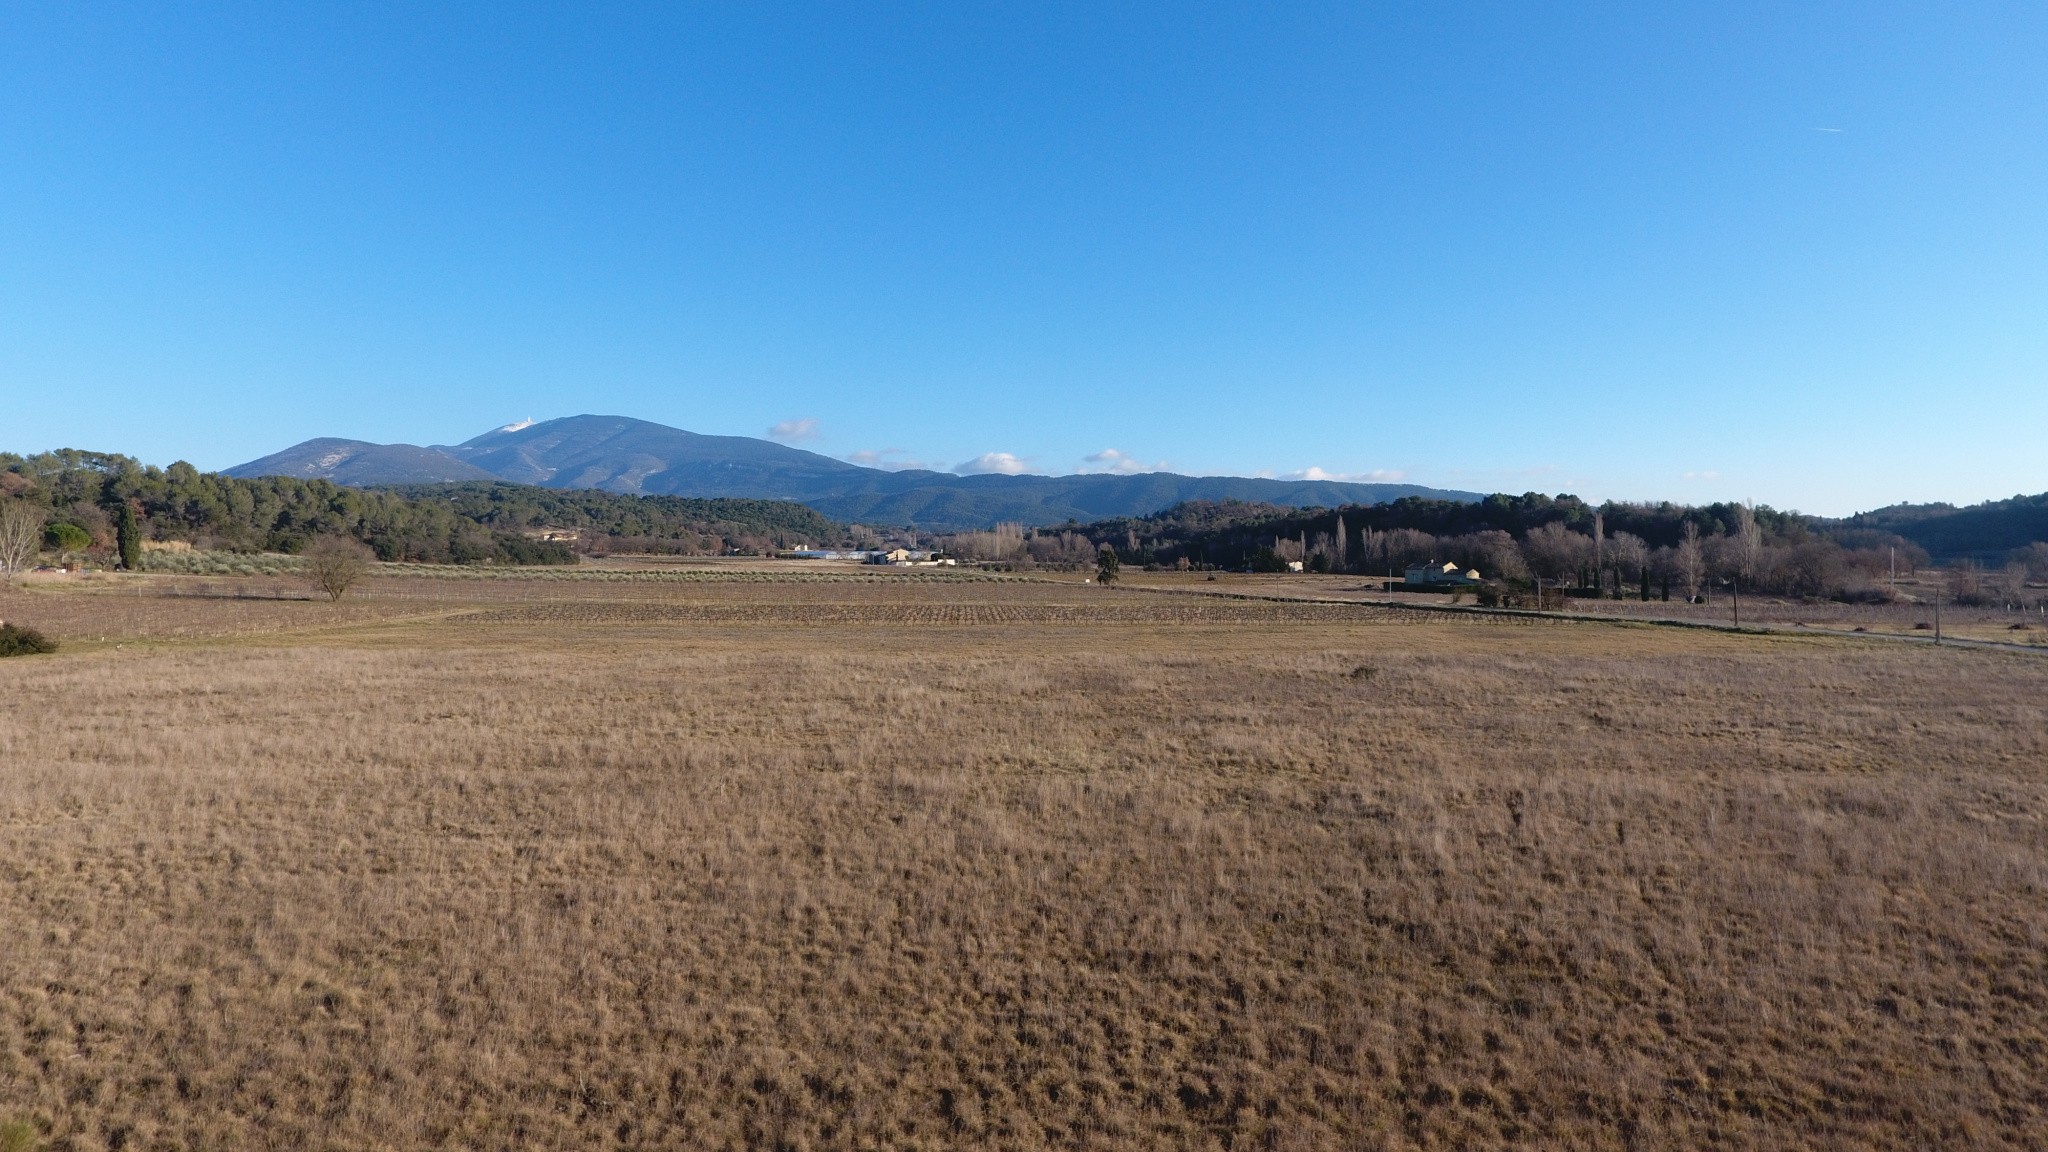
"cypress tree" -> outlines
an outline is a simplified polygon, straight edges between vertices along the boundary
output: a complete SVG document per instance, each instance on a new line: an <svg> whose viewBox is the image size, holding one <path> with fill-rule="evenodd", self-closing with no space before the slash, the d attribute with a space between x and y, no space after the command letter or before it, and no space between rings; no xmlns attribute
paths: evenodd
<svg viewBox="0 0 2048 1152"><path fill-rule="evenodd" d="M131 503L124 498L119 504L116 527L118 549L121 568L134 572L140 568L140 529Z"/></svg>

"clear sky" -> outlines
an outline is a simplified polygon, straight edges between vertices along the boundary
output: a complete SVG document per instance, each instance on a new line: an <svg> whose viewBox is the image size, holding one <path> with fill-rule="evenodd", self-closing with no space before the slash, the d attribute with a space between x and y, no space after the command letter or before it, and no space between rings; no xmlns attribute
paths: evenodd
<svg viewBox="0 0 2048 1152"><path fill-rule="evenodd" d="M832 456L930 465L1386 476L1445 486L1692 501L1731 497L1832 514L1908 499L1974 501L2048 486L2048 4L1772 3L1749 4L767 5L10 4L0 9L0 448L91 447L221 468L314 436L449 443L524 417L616 412L710 433L781 436Z"/></svg>

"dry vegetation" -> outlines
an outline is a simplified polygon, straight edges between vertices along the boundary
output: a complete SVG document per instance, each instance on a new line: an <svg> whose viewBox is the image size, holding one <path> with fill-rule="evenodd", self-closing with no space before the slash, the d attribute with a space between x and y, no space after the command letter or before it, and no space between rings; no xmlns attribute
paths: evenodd
<svg viewBox="0 0 2048 1152"><path fill-rule="evenodd" d="M64 653L0 663L0 1124L26 1118L47 1148L605 1148L2042 1147L2048 1110L2048 662L2029 654L1587 624L1498 625L1352 609L1008 583L636 583L380 580L340 604L134 594L170 584L0 593L0 613L60 634Z"/></svg>

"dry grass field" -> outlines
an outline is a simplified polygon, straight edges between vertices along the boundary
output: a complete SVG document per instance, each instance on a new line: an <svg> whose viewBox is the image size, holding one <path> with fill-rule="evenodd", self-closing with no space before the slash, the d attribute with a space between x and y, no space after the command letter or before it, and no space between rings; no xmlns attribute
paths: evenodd
<svg viewBox="0 0 2048 1152"><path fill-rule="evenodd" d="M2048 658L1859 640L1482 619L1026 583L844 580L462 580L378 579L339 604L234 597L227 581L0 590L0 613L65 639L63 653L0 662L0 1110L45 1149L770 1148L2044 1148L2048 1137Z"/></svg>

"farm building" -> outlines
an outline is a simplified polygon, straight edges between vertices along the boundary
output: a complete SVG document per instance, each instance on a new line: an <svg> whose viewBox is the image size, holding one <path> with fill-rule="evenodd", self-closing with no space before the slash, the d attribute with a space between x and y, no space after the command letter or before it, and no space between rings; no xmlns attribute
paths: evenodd
<svg viewBox="0 0 2048 1152"><path fill-rule="evenodd" d="M1452 562L1411 566L1405 570L1405 583L1410 586L1474 585L1481 582L1481 575L1477 569L1464 569Z"/></svg>

